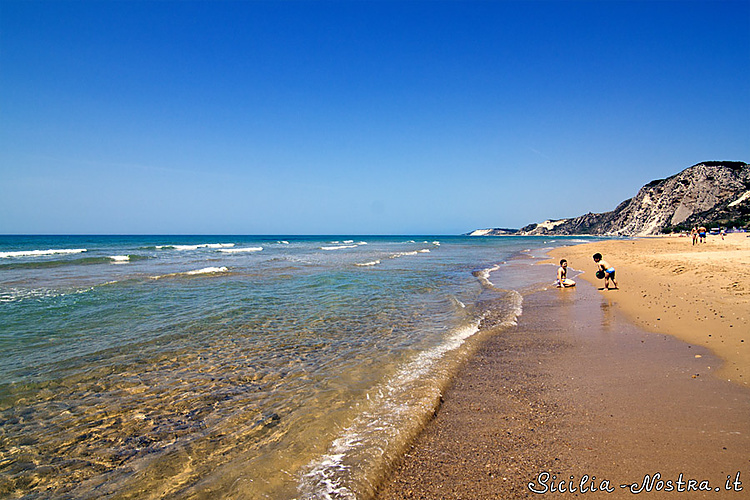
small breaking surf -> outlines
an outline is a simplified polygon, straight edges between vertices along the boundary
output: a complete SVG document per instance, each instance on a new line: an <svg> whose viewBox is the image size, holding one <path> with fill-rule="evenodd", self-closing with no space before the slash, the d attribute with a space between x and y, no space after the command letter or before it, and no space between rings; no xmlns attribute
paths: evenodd
<svg viewBox="0 0 750 500"><path fill-rule="evenodd" d="M180 245L176 244L172 245L158 245L152 248L159 250L168 250L189 251L201 249L210 249L231 248L236 245L233 243L201 243L203 244L185 245Z"/></svg>
<svg viewBox="0 0 750 500"><path fill-rule="evenodd" d="M322 250L329 251L345 249L356 248L360 246L366 245L369 243L362 241L356 242L356 244L354 240L345 240L341 241L333 241L329 242L331 246L324 246L318 247Z"/></svg>
<svg viewBox="0 0 750 500"><path fill-rule="evenodd" d="M360 403L363 409L330 445L326 453L311 462L302 470L298 486L300 498L323 500L368 498L372 497L389 466L400 457L405 448L424 427L439 405L442 392L462 360L471 354L474 344L466 343L486 327L505 328L515 325L522 310L522 297L518 292L510 291L490 307L474 310L480 317L452 330L441 343L419 353L405 363L391 376L368 393L365 400ZM466 305L456 298L452 298L458 308L466 311Z"/></svg>
<svg viewBox="0 0 750 500"><path fill-rule="evenodd" d="M494 288L495 286L489 279L490 275L501 268L504 263L494 265L492 267L474 271L471 273L487 288Z"/></svg>
<svg viewBox="0 0 750 500"><path fill-rule="evenodd" d="M407 256L415 256L421 254L430 253L430 249L423 249L419 250L403 252L398 252L391 254L389 258L394 259Z"/></svg>
<svg viewBox="0 0 750 500"><path fill-rule="evenodd" d="M474 322L452 332L441 344L420 353L400 368L394 375L371 391L363 403L365 408L331 445L324 455L310 463L304 470L298 486L302 498L313 499L352 499L371 496L381 475L389 463L399 456L403 448L421 429L439 404L442 387L450 375L446 367L440 369L436 367L446 355L462 346L466 340L479 331L479 322ZM423 380L429 374L428 380Z"/></svg>
<svg viewBox="0 0 750 500"><path fill-rule="evenodd" d="M224 253L232 254L241 253L246 253L259 252L263 251L263 247L247 247L243 248L221 248L217 251Z"/></svg>
<svg viewBox="0 0 750 500"><path fill-rule="evenodd" d="M23 289L13 288L0 291L0 303L6 303L21 302L31 300L36 300L38 301L71 295L76 295L86 293L92 291L95 287L87 287L73 290L65 290L45 289L41 288L35 289Z"/></svg>
<svg viewBox="0 0 750 500"><path fill-rule="evenodd" d="M319 248L322 250L328 251L339 250L344 249L357 248L358 245L338 245L336 246L323 246Z"/></svg>
<svg viewBox="0 0 750 500"><path fill-rule="evenodd" d="M228 273L229 269L223 266L221 267L208 267L191 271L172 273L156 276L152 276L151 279L158 280L158 279L189 276L211 275Z"/></svg>
<svg viewBox="0 0 750 500"><path fill-rule="evenodd" d="M75 254L87 252L87 249L48 249L46 250L30 250L18 251L0 252L0 258L11 258L34 257L57 255Z"/></svg>
<svg viewBox="0 0 750 500"><path fill-rule="evenodd" d="M381 261L379 260L375 260L373 261L362 263L356 263L353 265L360 267L368 267L375 266L381 263Z"/></svg>

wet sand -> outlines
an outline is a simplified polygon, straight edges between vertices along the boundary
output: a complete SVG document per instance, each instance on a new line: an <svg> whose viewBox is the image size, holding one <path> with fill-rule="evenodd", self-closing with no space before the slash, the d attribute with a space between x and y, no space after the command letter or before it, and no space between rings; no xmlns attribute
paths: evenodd
<svg viewBox="0 0 750 500"><path fill-rule="evenodd" d="M529 489L530 482L550 496L597 498L633 498L633 493L620 484L644 483L644 476L659 474L663 483L655 482L652 493L642 492L637 497L660 498L747 498L750 488L750 389L714 376L721 361L705 347L685 343L672 336L644 331L623 314L613 292L600 293L590 284L582 280L576 288L562 290L551 288L526 297L518 327L489 337L456 376L437 414L381 487L377 497L382 500L413 499L507 499L540 497ZM546 472L556 477L555 487L573 477L576 493L551 492L552 482L541 483L538 476ZM690 480L711 491L678 492L691 486ZM739 471L741 486L733 485ZM587 492L578 490L583 478ZM606 479L612 492L603 492Z"/></svg>
<svg viewBox="0 0 750 500"><path fill-rule="evenodd" d="M585 272L580 276L602 289L604 282L595 278L596 267L592 255L599 251L609 263L615 267L619 290L606 292L617 307L639 326L649 331L668 334L690 343L707 347L724 361L719 373L721 377L750 388L750 240L745 233L728 234L723 241L720 236L708 236L707 242L693 245L690 238L677 236L605 241L555 249L549 253L557 264L560 258L567 258L570 267Z"/></svg>

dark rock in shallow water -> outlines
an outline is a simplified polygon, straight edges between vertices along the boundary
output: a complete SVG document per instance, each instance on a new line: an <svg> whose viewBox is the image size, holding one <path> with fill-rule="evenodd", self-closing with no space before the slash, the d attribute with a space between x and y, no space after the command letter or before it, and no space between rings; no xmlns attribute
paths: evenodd
<svg viewBox="0 0 750 500"><path fill-rule="evenodd" d="M281 422L281 417L277 413L274 412L270 413L264 414L262 418L258 422L263 428L268 429L275 427Z"/></svg>

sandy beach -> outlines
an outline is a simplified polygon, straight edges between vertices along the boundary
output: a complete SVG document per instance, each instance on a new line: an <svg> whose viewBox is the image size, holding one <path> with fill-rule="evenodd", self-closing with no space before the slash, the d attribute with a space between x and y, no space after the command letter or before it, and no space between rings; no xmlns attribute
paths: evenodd
<svg viewBox="0 0 750 500"><path fill-rule="evenodd" d="M560 258L566 258L571 268L585 271L580 276L602 289L604 281L595 278L596 266L591 256L598 251L616 270L616 277L621 289L608 292L608 299L640 327L652 332L669 334L689 343L706 347L719 356L723 362L721 367L713 366L712 371L718 369L720 376L745 386L750 385L750 240L745 233L733 233L723 238L709 235L706 243L692 244L691 238L678 236L645 238L625 241L607 241L557 249L549 253L557 263Z"/></svg>
<svg viewBox="0 0 750 500"><path fill-rule="evenodd" d="M378 499L490 499L537 498L539 494L604 498L632 498L634 494L651 498L744 498L750 490L750 398L747 386L747 307L748 245L744 235L730 235L723 242L718 236L695 248L687 238L672 237L602 242L558 249L550 254L556 260L564 256L579 274L577 288L549 289L525 297L523 314L516 328L490 337L457 375L438 412L379 490ZM601 281L586 282L595 270L591 254L598 251L616 268L620 291L598 291Z"/></svg>

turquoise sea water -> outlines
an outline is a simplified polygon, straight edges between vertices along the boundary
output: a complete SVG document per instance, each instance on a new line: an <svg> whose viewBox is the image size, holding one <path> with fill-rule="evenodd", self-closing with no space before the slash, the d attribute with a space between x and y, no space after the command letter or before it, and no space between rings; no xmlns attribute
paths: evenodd
<svg viewBox="0 0 750 500"><path fill-rule="evenodd" d="M522 310L523 295L551 284L556 269L532 265L546 248L573 243L572 239L379 236L265 237L225 236L0 236L0 498L368 498L387 468L430 417L451 374L483 333L478 327L491 309L497 331L512 326Z"/></svg>

